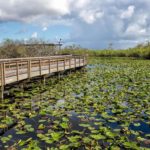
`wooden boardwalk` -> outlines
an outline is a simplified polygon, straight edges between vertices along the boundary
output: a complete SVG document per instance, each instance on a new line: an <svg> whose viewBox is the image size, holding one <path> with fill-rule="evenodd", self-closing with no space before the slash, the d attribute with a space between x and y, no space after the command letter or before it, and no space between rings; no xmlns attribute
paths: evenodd
<svg viewBox="0 0 150 150"><path fill-rule="evenodd" d="M84 67L86 64L86 57L84 56L78 56L66 55L62 55L60 56L41 57L22 58L12 59L0 59L0 79L1 93L1 98L3 98L3 94L4 86L9 84L24 80L33 78L34 77L49 75L53 73L59 72L71 69L75 69L80 67Z"/></svg>

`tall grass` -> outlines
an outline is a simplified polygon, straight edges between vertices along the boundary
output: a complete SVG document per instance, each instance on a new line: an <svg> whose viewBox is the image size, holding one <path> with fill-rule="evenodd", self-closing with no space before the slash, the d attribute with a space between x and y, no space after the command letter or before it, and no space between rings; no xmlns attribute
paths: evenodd
<svg viewBox="0 0 150 150"><path fill-rule="evenodd" d="M71 49L65 49L60 52L62 54L68 54L83 55L88 54L86 55L97 57L134 57L139 58L150 59L150 46L148 45L146 46L140 46L142 47L137 46L137 47L124 50L87 50L79 49L75 49L69 50Z"/></svg>

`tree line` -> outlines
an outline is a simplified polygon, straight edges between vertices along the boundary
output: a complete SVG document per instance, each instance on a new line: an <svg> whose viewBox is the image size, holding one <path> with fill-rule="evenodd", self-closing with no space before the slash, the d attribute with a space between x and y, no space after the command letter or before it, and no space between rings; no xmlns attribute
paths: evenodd
<svg viewBox="0 0 150 150"><path fill-rule="evenodd" d="M65 54L84 55L86 54L93 57L134 57L139 58L150 59L150 45L149 41L147 44L140 44L133 48L131 48L123 50L115 50L111 49L101 50L91 50L82 48L79 46L75 45L67 46L60 50L60 48L58 45L52 44L48 44L48 42L42 40L38 40L32 39L28 41L26 41L26 43L23 41L16 41L8 39L5 39L0 45L0 59L9 58L29 57L34 57L47 56L59 54Z"/></svg>
<svg viewBox="0 0 150 150"><path fill-rule="evenodd" d="M48 44L48 42L40 40L35 40L31 39L31 40L25 42L23 41L16 41L8 39L5 39L0 45L0 59L11 58L28 57L33 57L44 56L53 55L57 54L57 52L59 48L54 44Z"/></svg>

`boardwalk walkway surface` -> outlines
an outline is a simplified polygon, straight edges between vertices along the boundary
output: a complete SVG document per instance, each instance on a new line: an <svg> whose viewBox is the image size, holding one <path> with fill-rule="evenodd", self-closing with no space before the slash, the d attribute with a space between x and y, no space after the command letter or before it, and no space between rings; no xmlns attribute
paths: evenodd
<svg viewBox="0 0 150 150"><path fill-rule="evenodd" d="M29 79L35 77L47 75L54 73L63 71L71 69L75 69L80 67L84 67L86 64L86 57L84 56L80 56L64 55L62 55L60 56L39 57L24 58L10 59L0 59L0 79L1 93L3 90L4 86L9 84L24 80Z"/></svg>

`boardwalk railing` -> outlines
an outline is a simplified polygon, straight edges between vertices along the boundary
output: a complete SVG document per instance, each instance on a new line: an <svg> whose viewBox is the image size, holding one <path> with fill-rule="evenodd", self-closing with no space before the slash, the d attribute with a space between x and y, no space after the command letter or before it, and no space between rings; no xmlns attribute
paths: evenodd
<svg viewBox="0 0 150 150"><path fill-rule="evenodd" d="M78 56L66 55L63 55L59 56L41 57L22 58L10 59L0 59L0 79L1 95L1 99L3 99L4 86L9 84L17 82L23 80L29 79L35 77L47 75L54 73L63 71L71 69L85 66L87 62L86 61L86 57L84 56Z"/></svg>
<svg viewBox="0 0 150 150"><path fill-rule="evenodd" d="M86 65L86 58L83 56L78 56L66 55L64 56L60 56L42 57L23 58L11 59L1 59L0 62L0 86L2 86L19 81L32 78L32 77L36 77L45 75L49 74L66 70L84 66Z"/></svg>

